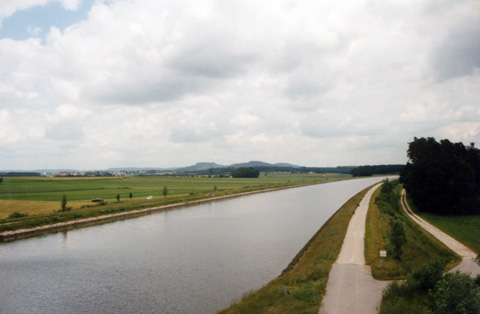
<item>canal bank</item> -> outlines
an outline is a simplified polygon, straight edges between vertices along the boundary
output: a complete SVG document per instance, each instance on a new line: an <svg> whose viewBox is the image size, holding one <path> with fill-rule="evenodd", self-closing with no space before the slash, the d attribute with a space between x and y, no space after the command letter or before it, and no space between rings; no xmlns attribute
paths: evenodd
<svg viewBox="0 0 480 314"><path fill-rule="evenodd" d="M146 208L145 209L133 210L111 214L74 220L52 224L44 225L32 228L1 232L0 235L0 242L14 241L15 240L68 230L102 224L125 219L137 217L150 214L156 212L164 211L189 206L193 206L204 203L235 198L249 195L302 187L311 185L324 184L326 183L311 183L305 184L267 189L220 196L208 196L203 199Z"/></svg>
<svg viewBox="0 0 480 314"><path fill-rule="evenodd" d="M329 218L296 256L282 274L260 289L247 295L238 302L219 312L220 314L247 313L318 313L325 292L330 271L339 254L351 219L366 193L372 189L375 183L352 197Z"/></svg>

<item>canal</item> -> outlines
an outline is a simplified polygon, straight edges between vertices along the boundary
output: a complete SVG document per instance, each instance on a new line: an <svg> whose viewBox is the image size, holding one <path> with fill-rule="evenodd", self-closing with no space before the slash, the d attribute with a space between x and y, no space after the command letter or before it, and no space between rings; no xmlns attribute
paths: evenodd
<svg viewBox="0 0 480 314"><path fill-rule="evenodd" d="M353 195L383 178L369 178L337 182L258 194L167 211L121 221L0 244L0 313L213 313L228 306L248 292L259 288L280 274L297 253L333 213Z"/></svg>

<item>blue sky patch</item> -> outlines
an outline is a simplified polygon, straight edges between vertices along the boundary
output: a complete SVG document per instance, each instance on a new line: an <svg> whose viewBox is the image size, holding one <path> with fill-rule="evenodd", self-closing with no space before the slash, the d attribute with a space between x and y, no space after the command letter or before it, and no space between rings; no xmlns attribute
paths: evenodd
<svg viewBox="0 0 480 314"><path fill-rule="evenodd" d="M8 38L16 40L24 40L31 37L37 37L44 38L52 26L62 30L83 20L87 19L89 11L95 0L83 0L78 9L74 11L65 9L60 2L51 2L45 5L32 7L26 10L18 11L11 16L2 20L0 31L0 38Z"/></svg>

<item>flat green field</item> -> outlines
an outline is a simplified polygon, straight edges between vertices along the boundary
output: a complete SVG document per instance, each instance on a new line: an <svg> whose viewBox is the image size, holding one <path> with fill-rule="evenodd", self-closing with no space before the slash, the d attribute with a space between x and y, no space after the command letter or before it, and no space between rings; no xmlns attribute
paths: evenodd
<svg viewBox="0 0 480 314"><path fill-rule="evenodd" d="M480 253L480 215L447 216L431 214L432 213L417 213L418 215L444 231L470 248L476 253Z"/></svg>
<svg viewBox="0 0 480 314"><path fill-rule="evenodd" d="M12 226L11 221L18 222L18 218L8 218L11 214L17 212L28 216L19 220L29 220L58 214L63 195L67 195L67 207L71 207L69 214L75 213L74 218L60 217L60 221L90 216L96 216L108 213L114 212L114 208L122 207L121 211L162 205L211 197L273 188L277 188L349 179L351 175L329 174L266 174L262 173L259 178L251 178L247 179L239 178L197 177L136 176L131 177L107 178L48 178L44 177L26 178L11 178L5 177L0 187L0 232L3 225ZM95 198L102 198L108 205L102 206L91 201ZM168 196L164 197L162 192L165 185L168 190ZM120 194L120 202L115 198ZM130 200L130 193L134 196ZM151 195L152 199L146 200Z"/></svg>

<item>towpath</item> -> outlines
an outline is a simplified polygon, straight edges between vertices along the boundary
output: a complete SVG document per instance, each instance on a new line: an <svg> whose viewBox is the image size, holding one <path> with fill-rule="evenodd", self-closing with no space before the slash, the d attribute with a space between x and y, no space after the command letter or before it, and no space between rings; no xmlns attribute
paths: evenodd
<svg viewBox="0 0 480 314"><path fill-rule="evenodd" d="M414 213L406 200L406 194L405 190L402 191L401 202L402 208L409 217L423 228L434 236L442 242L449 248L457 254L463 259L461 263L451 270L452 271L460 270L462 272L469 273L473 277L480 274L480 266L475 263L474 259L477 255L477 254L457 240L447 234L436 227L427 222L423 219Z"/></svg>
<svg viewBox="0 0 480 314"><path fill-rule="evenodd" d="M332 266L326 288L326 294L323 299L319 312L321 314L328 314L349 313L364 314L377 313L381 302L382 290L387 286L387 282L377 281L372 278L370 267L365 265L364 250L364 239L366 218L371 197L373 193L382 183L376 185L368 191L360 203L350 221L344 241L339 255L336 261Z"/></svg>

